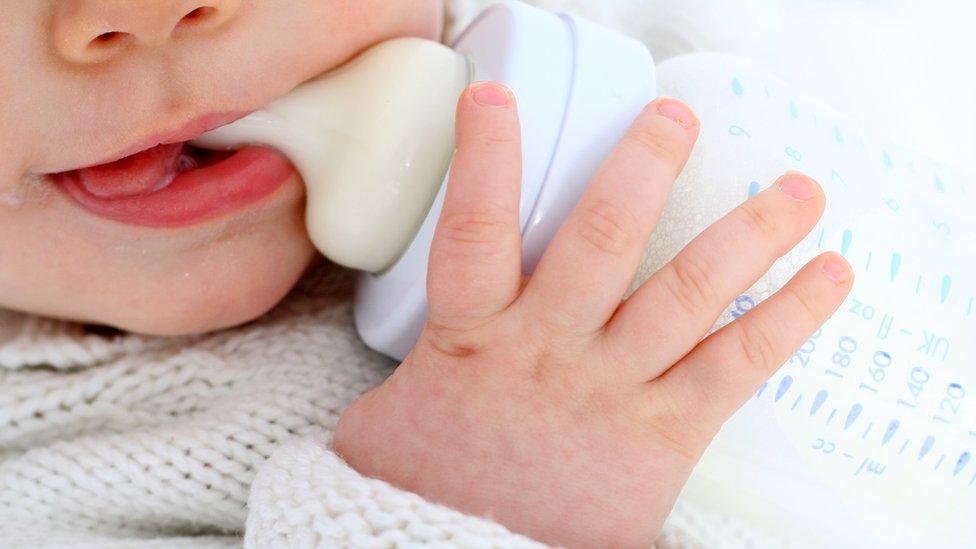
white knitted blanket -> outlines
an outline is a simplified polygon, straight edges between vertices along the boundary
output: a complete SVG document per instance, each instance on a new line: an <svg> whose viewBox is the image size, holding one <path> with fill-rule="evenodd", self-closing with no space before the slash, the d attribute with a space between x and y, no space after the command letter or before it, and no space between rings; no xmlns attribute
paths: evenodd
<svg viewBox="0 0 976 549"><path fill-rule="evenodd" d="M4 312L0 319L0 547L238 547L245 532L248 547L405 547L423 545L478 547L529 547L535 544L487 520L466 516L356 473L328 450L332 430L346 404L387 376L396 364L366 349L353 332L350 299L353 277L348 272L327 264L308 277L280 307L256 323L237 329L195 338L165 339L87 333L79 326ZM704 527L699 514L677 514L662 547L726 546L729 539L744 539L737 524L719 519Z"/></svg>
<svg viewBox="0 0 976 549"><path fill-rule="evenodd" d="M396 364L364 348L353 330L349 299L353 280L349 273L328 265L311 274L277 310L251 325L211 335L172 339L89 333L80 326L0 311L0 547L227 547L245 545L249 547L407 547L411 546L526 547L537 545L486 519L467 516L355 473L329 450L332 430L344 408L359 395L382 381ZM637 0L537 0L546 7L574 7L593 18L660 40L652 45L659 57L709 45L715 38L700 27L672 24L683 14L669 3ZM743 524L679 504L658 544L662 547L774 547L782 544ZM469 18L484 0L455 0L452 7L452 29Z"/></svg>

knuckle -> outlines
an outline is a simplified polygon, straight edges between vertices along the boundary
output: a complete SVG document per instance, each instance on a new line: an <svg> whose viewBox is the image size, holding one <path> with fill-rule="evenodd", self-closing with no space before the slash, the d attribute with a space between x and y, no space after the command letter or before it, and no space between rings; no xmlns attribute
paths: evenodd
<svg viewBox="0 0 976 549"><path fill-rule="evenodd" d="M519 143L520 137L518 133L512 131L506 126L498 124L490 124L471 133L470 140L480 148L492 149L499 148L506 149Z"/></svg>
<svg viewBox="0 0 976 549"><path fill-rule="evenodd" d="M767 240L778 240L778 236L782 232L783 228L780 217L776 211L761 205L756 201L751 201L744 204L741 209L743 222L746 227L747 234L756 235L756 238Z"/></svg>
<svg viewBox="0 0 976 549"><path fill-rule="evenodd" d="M780 290L780 294L793 303L795 305L791 309L799 311L804 317L810 325L819 325L824 321L821 317L820 309L817 305L818 301L805 290L789 285Z"/></svg>
<svg viewBox="0 0 976 549"><path fill-rule="evenodd" d="M601 355L607 364L606 371L614 371L624 367L631 367L637 362L631 354L623 349L620 345L614 344L611 338L607 337L606 333L602 333L598 338L599 345L601 349Z"/></svg>
<svg viewBox="0 0 976 549"><path fill-rule="evenodd" d="M638 223L633 214L625 209L606 200L601 200L581 207L581 218L577 225L579 236L586 242L601 252L616 256L624 255L629 252L639 237Z"/></svg>
<svg viewBox="0 0 976 549"><path fill-rule="evenodd" d="M650 406L651 414L646 422L653 428L656 435L675 452L692 463L699 460L704 449L715 435L714 430L707 422L698 405L698 400L691 398L681 398L677 395L667 391L656 391Z"/></svg>
<svg viewBox="0 0 976 549"><path fill-rule="evenodd" d="M700 314L718 300L718 293L713 281L714 271L705 259L693 254L687 253L679 256L666 267L671 270L671 276L663 277L667 284L667 290L685 313L695 315Z"/></svg>
<svg viewBox="0 0 976 549"><path fill-rule="evenodd" d="M583 337L579 328L580 320L579 316L570 309L556 306L552 306L542 314L536 314L533 318L535 324L531 330L550 341L558 341L565 343L571 340Z"/></svg>
<svg viewBox="0 0 976 549"><path fill-rule="evenodd" d="M500 212L486 211L470 211L449 214L445 214L441 223L441 237L444 241L461 245L454 248L464 250L467 257L476 256L493 256L497 250L497 244L504 241L511 233L509 221Z"/></svg>
<svg viewBox="0 0 976 549"><path fill-rule="evenodd" d="M758 317L754 317L747 321L741 322L736 331L738 344L741 357L746 361L747 365L762 371L767 371L780 365L779 360L780 356L779 347L772 328Z"/></svg>
<svg viewBox="0 0 976 549"><path fill-rule="evenodd" d="M664 162L667 166L674 166L674 170L677 171L677 166L683 163L684 151L686 147L685 141L676 126L672 128L666 128L661 125L653 124L644 124L630 132L624 139L625 143L632 145L644 154Z"/></svg>
<svg viewBox="0 0 976 549"><path fill-rule="evenodd" d="M702 451L699 447L703 445L692 442L698 438L708 438L699 434L697 424L693 422L676 422L672 424L652 424L655 433L660 441L672 452L688 463L697 463L701 458Z"/></svg>
<svg viewBox="0 0 976 549"><path fill-rule="evenodd" d="M470 337L469 330L448 327L447 325L439 324L431 320L427 325L423 339L437 354L456 359L464 359L472 357L480 351L480 346Z"/></svg>

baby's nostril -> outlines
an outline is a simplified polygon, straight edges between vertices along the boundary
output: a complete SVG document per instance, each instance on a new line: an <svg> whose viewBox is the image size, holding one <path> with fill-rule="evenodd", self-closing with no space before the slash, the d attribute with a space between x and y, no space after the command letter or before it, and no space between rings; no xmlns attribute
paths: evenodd
<svg viewBox="0 0 976 549"><path fill-rule="evenodd" d="M215 13L216 9L214 7L204 6L195 9L186 14L180 21L180 25L190 24L194 24L210 18Z"/></svg>
<svg viewBox="0 0 976 549"><path fill-rule="evenodd" d="M95 37L92 42L95 44L107 44L121 40L123 36L123 33L114 31L106 32Z"/></svg>
<svg viewBox="0 0 976 549"><path fill-rule="evenodd" d="M94 48L100 48L113 47L119 45L125 41L130 35L127 33L115 31L110 31L101 34L92 39L89 44L89 47Z"/></svg>

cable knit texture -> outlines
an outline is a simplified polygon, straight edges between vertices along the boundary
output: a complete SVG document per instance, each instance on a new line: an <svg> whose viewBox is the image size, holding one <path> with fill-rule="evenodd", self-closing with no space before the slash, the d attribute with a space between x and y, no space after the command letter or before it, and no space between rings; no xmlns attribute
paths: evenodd
<svg viewBox="0 0 976 549"><path fill-rule="evenodd" d="M540 546L486 519L467 516L358 474L328 449L332 431L342 411L356 397L384 380L396 364L364 347L353 330L350 299L355 275L327 264L308 277L276 310L252 325L207 336L167 340L125 335L113 337L86 335L82 327L8 314L0 350L8 359L0 371L0 547L239 547L246 522L246 547L527 547ZM659 546L663 548L713 547L748 538L744 526L719 516L716 520L680 506Z"/></svg>
<svg viewBox="0 0 976 549"><path fill-rule="evenodd" d="M484 518L468 516L358 474L328 449L332 431L348 403L387 377L396 364L364 347L354 332L351 313L352 273L325 265L306 278L278 308L255 323L214 334L179 339L91 333L81 326L0 311L0 547L179 548L246 547L533 547L539 545ZM679 504L659 544L663 548L779 546L727 517L715 517ZM584 13L617 25L624 19L605 2L577 2ZM483 1L459 0L451 6L452 29L468 20ZM571 2L539 1L546 6L566 8Z"/></svg>

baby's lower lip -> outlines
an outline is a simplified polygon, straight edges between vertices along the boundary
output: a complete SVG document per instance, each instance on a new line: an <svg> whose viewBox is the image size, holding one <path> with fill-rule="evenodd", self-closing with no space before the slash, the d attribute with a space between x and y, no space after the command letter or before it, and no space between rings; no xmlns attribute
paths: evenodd
<svg viewBox="0 0 976 549"><path fill-rule="evenodd" d="M227 153L207 153L182 145L163 145L106 165L52 175L51 180L80 206L101 217L136 226L163 228L185 227L208 221L248 207L275 193L296 173L287 158L275 150L258 147L249 147Z"/></svg>

